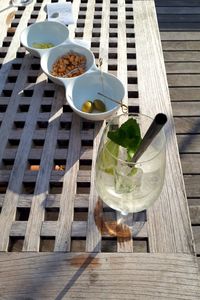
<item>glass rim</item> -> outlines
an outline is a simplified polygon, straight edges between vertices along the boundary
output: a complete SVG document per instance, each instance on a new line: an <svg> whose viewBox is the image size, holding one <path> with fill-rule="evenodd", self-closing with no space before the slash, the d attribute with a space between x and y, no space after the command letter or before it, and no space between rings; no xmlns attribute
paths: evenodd
<svg viewBox="0 0 200 300"><path fill-rule="evenodd" d="M104 150L105 152L105 150L115 159L122 163L130 166L134 166L140 164L144 164L149 162L156 158L164 149L165 151L166 143L166 137L163 129L161 129L157 136L160 135L161 131L163 134L163 141L162 146L158 152L149 159L143 160L141 162L139 158L137 162L128 161L120 158L119 158L111 153L107 148L107 146ZM105 127L104 132L106 131L106 130L114 120L126 115L131 116L142 116L149 119L149 120L153 121L153 118L145 114L141 113L131 113L127 112L129 113L123 113L119 115L116 116L110 120L108 122ZM106 135L106 137L108 141L112 141L113 140L109 139ZM123 147L119 145L119 147L126 149L126 148ZM116 142L115 144L117 145ZM105 146L105 143L104 144Z"/></svg>

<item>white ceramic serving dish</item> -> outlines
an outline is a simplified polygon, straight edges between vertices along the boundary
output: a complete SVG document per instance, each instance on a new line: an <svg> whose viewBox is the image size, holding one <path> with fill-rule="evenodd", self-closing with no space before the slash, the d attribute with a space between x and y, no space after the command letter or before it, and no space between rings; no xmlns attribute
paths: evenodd
<svg viewBox="0 0 200 300"><path fill-rule="evenodd" d="M42 70L48 77L52 81L57 84L64 86L67 101L72 109L83 118L96 121L107 119L117 112L120 106L120 104L114 102L105 97L99 95L98 91L106 96L118 101L122 101L125 93L124 86L118 78L108 73L102 72L96 68L94 53L85 46L81 46L82 41L72 40L69 39L69 33L67 27L61 23L50 21L45 21L36 23L26 28L21 35L21 43L30 53L40 58L40 62ZM86 68L84 73L78 76L69 78L70 77L60 77L51 75L53 65L57 59L70 52L74 52L81 55L85 56L86 60ZM103 101L106 106L106 112L100 112L94 111L91 113L82 112L82 104L88 100L93 101L96 99ZM51 43L55 45L54 47L46 49L40 49L32 47L33 43Z"/></svg>

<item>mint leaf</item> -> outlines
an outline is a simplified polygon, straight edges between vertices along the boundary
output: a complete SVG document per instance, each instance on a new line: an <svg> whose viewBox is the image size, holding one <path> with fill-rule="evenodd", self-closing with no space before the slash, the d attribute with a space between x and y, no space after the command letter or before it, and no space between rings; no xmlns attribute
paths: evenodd
<svg viewBox="0 0 200 300"><path fill-rule="evenodd" d="M130 161L140 144L141 140L141 135L139 126L136 121L135 119L131 118L122 124L120 128L119 128L115 131L109 131L107 136L115 143L127 149L128 161Z"/></svg>

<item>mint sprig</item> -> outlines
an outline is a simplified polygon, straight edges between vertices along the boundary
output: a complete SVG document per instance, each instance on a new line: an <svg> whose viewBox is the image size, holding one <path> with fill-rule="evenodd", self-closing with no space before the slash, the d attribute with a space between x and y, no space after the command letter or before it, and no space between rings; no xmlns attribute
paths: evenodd
<svg viewBox="0 0 200 300"><path fill-rule="evenodd" d="M114 131L109 131L107 135L113 142L127 149L127 160L130 161L138 148L142 139L141 136L139 125L137 123L135 119L131 118L124 123L118 129Z"/></svg>

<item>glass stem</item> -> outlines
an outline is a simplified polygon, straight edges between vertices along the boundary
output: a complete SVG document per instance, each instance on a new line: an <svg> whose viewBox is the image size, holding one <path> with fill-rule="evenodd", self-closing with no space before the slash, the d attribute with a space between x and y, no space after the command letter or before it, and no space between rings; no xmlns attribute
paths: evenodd
<svg viewBox="0 0 200 300"><path fill-rule="evenodd" d="M128 227L131 231L131 233L132 237L136 237L141 230L145 223L146 219L146 211L141 211L143 212L131 213L127 213L117 212L117 224L122 226L121 227L125 229L126 231Z"/></svg>

